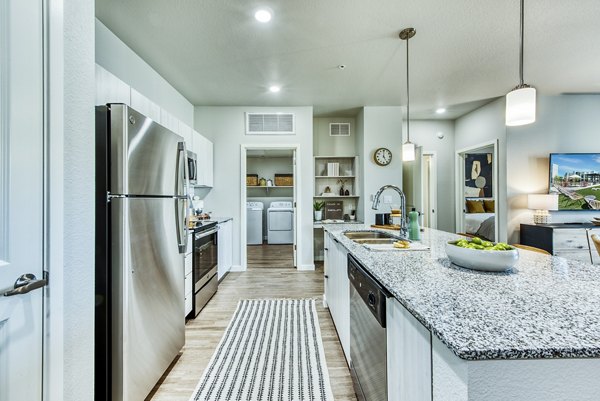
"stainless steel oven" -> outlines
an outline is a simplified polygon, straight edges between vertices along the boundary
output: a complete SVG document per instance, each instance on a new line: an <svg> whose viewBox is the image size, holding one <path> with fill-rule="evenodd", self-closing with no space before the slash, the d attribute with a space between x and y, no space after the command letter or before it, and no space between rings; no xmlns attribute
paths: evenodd
<svg viewBox="0 0 600 401"><path fill-rule="evenodd" d="M390 295L360 264L352 255L348 255L348 262L347 271L351 286L350 307L350 323L351 339L350 343L351 365L351 374L356 394L359 401L387 401L387 367L386 300Z"/></svg>
<svg viewBox="0 0 600 401"><path fill-rule="evenodd" d="M212 222L204 224L195 230L193 244L193 284L194 288L193 311L193 316L197 316L202 309L208 302L216 292L218 288L218 279L217 275L218 261L218 244L217 235L219 227L216 222Z"/></svg>
<svg viewBox="0 0 600 401"><path fill-rule="evenodd" d="M188 151L187 150L188 176L188 180L191 185L193 185L197 184L197 177L198 173L197 164L197 156L194 152Z"/></svg>

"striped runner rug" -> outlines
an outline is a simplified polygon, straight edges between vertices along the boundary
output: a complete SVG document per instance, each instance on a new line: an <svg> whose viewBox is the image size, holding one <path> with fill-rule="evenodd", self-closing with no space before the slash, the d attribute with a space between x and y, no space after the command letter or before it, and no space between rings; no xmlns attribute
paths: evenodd
<svg viewBox="0 0 600 401"><path fill-rule="evenodd" d="M239 302L233 317L190 401L269 401L329 401L333 399L314 299L271 299L269 300L243 300Z"/></svg>

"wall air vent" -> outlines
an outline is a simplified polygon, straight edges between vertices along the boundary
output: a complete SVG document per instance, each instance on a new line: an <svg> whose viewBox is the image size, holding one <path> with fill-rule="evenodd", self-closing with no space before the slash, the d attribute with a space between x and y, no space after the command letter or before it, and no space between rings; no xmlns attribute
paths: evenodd
<svg viewBox="0 0 600 401"><path fill-rule="evenodd" d="M350 136L350 123L331 123L330 122L329 127L330 136Z"/></svg>
<svg viewBox="0 0 600 401"><path fill-rule="evenodd" d="M246 135L288 135L295 134L295 114L291 113L246 113Z"/></svg>

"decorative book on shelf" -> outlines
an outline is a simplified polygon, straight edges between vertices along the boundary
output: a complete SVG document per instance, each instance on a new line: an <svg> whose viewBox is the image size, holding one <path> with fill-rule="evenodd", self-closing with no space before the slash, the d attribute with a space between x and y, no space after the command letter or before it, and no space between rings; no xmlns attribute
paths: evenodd
<svg viewBox="0 0 600 401"><path fill-rule="evenodd" d="M324 210L324 219L331 219L335 220L343 218L343 201L325 201Z"/></svg>

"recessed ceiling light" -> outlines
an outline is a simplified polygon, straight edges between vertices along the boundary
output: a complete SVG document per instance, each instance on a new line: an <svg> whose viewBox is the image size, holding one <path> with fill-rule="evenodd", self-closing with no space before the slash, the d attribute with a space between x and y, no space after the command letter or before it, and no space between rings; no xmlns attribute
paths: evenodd
<svg viewBox="0 0 600 401"><path fill-rule="evenodd" d="M270 21L272 18L272 12L266 9L260 9L256 11L254 15L256 20L262 23L266 23Z"/></svg>
<svg viewBox="0 0 600 401"><path fill-rule="evenodd" d="M436 113L438 114L442 114L446 112L446 108L438 108L437 110L436 108Z"/></svg>
<svg viewBox="0 0 600 401"><path fill-rule="evenodd" d="M273 85L269 87L269 91L273 93L275 93L280 92L281 88L282 87L275 85Z"/></svg>

